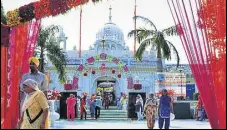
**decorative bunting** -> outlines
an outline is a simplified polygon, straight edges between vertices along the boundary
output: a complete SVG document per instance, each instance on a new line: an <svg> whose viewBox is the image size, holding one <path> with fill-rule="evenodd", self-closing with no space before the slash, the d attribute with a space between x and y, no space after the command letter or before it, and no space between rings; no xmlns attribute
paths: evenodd
<svg viewBox="0 0 227 130"><path fill-rule="evenodd" d="M34 5L35 18L38 19L44 18L50 16L51 16L50 4L50 0L42 0L35 2Z"/></svg>
<svg viewBox="0 0 227 130"><path fill-rule="evenodd" d="M19 15L21 19L20 22L26 22L32 20L34 17L35 19L34 8L34 3L29 3L31 4L25 5L19 8Z"/></svg>
<svg viewBox="0 0 227 130"><path fill-rule="evenodd" d="M94 63L95 60L94 57L91 57L87 59L87 62L90 63Z"/></svg>
<svg viewBox="0 0 227 130"><path fill-rule="evenodd" d="M66 0L50 0L50 8L52 15L52 16L56 16L56 15L65 13L68 9L69 11L69 8L68 8Z"/></svg>
<svg viewBox="0 0 227 130"><path fill-rule="evenodd" d="M72 8L86 3L90 1L88 0L66 0L67 2L67 6L70 8Z"/></svg>
<svg viewBox="0 0 227 130"><path fill-rule="evenodd" d="M19 15L19 11L20 10L16 9L12 11L8 11L6 16L7 18L7 24L9 27L13 27L19 25L20 21Z"/></svg>
<svg viewBox="0 0 227 130"><path fill-rule="evenodd" d="M100 54L100 59L105 60L106 60L107 54L103 53Z"/></svg>
<svg viewBox="0 0 227 130"><path fill-rule="evenodd" d="M9 47L9 42L10 28L9 26L2 24L1 25L1 46Z"/></svg>

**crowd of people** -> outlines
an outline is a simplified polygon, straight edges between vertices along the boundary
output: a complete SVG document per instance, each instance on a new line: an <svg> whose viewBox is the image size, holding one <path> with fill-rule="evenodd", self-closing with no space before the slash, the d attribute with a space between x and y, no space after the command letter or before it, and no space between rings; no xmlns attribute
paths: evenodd
<svg viewBox="0 0 227 130"><path fill-rule="evenodd" d="M29 129L29 128L34 129L34 128L39 129L39 128L44 129L49 129L49 107L47 99L47 80L44 74L38 71L39 61L36 57L31 57L29 60L30 68L31 72L25 74L22 78L20 86L20 119L18 123L18 128ZM158 102L153 93L149 94L149 96L146 100L145 105L141 96L142 95L137 95L135 105L135 111L137 115L138 121L143 120L145 116L147 121L147 127L153 130L156 118L158 114L158 120L159 128L162 129L164 124L164 129L169 129L170 123L170 116L173 111L173 98L170 97L166 89L163 89L161 98ZM80 119L83 120L83 117L87 118L87 106L89 105L92 120L93 119L98 119L100 116L100 111L102 108L109 109L110 101L110 94L93 94L89 99L87 93L83 93L80 99L78 104L80 111ZM74 120L75 116L75 105L77 105L77 97L71 93L70 96L66 99L67 109L67 120ZM205 120L205 110L201 99L199 95L199 102L197 106L196 116L197 120ZM125 108L126 102L126 94L121 93L121 96L117 98L116 102L118 110L122 110L124 106Z"/></svg>

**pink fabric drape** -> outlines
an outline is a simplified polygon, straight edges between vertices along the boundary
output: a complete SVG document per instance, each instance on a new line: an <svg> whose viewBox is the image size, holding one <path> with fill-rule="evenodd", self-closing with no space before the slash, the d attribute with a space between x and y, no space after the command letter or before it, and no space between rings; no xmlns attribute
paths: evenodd
<svg viewBox="0 0 227 130"><path fill-rule="evenodd" d="M40 21L32 21L28 23L21 24L11 29L10 40L10 45L8 53L9 53L8 68L7 67L8 75L7 98L8 102L6 108L6 117L4 117L5 121L9 122L8 125L5 125L4 128L15 128L17 124L19 118L19 114L20 106L18 101L19 99L19 87L21 78L23 74L28 72L28 58L33 55L38 34L40 26Z"/></svg>
<svg viewBox="0 0 227 130"><path fill-rule="evenodd" d="M174 21L176 25L180 26L181 33L180 38L182 43L194 77L203 102L212 128L226 128L226 123L224 123L226 120L226 80L222 80L221 83L219 78L226 77L226 74L220 74L224 69L226 72L226 66L223 66L226 55L223 50L226 50L226 47L216 47L214 43L225 38L223 34L224 32L220 29L220 25L221 27L226 29L226 23L224 23L227 15L221 15L216 12L219 11L224 11L226 7L221 6L225 4L223 0L191 0L187 1L181 0L168 0L168 4L173 17ZM209 20L215 21L212 24ZM221 54L223 58L219 58ZM220 44L223 42L219 42Z"/></svg>
<svg viewBox="0 0 227 130"><path fill-rule="evenodd" d="M24 54L27 54L25 55L24 55L23 59L23 63L25 63L22 68L22 76L25 72L26 74L29 70L29 64L25 64L28 63L28 59L33 56L37 41L40 27L41 21L42 20L33 20L29 22L28 32L27 43L25 51L24 49Z"/></svg>

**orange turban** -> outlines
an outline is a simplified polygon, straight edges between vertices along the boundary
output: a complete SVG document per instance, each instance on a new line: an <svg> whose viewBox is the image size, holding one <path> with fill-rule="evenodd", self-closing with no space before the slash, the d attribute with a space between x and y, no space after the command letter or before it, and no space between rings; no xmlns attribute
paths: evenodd
<svg viewBox="0 0 227 130"><path fill-rule="evenodd" d="M39 62L38 58L34 57L30 57L28 61L29 61L29 65L31 61L37 65L37 67L38 67L40 63Z"/></svg>

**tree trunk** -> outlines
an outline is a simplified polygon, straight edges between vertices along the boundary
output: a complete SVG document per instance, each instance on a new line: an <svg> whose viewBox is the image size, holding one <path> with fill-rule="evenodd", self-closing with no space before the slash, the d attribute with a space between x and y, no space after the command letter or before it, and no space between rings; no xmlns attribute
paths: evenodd
<svg viewBox="0 0 227 130"><path fill-rule="evenodd" d="M40 62L40 67L39 65L40 72L44 73L45 69L44 71L44 50L45 49L41 48L40 59L39 58Z"/></svg>
<svg viewBox="0 0 227 130"><path fill-rule="evenodd" d="M158 84L158 88L159 90L158 91L162 90L163 88L164 90L165 84L164 86L164 81L160 79L163 79L163 74L158 73L161 72L163 72L163 70L162 57L160 45L158 45L157 54L157 74L159 82Z"/></svg>
<svg viewBox="0 0 227 130"><path fill-rule="evenodd" d="M163 72L163 67L162 60L161 49L162 48L158 47L157 52L157 72Z"/></svg>

